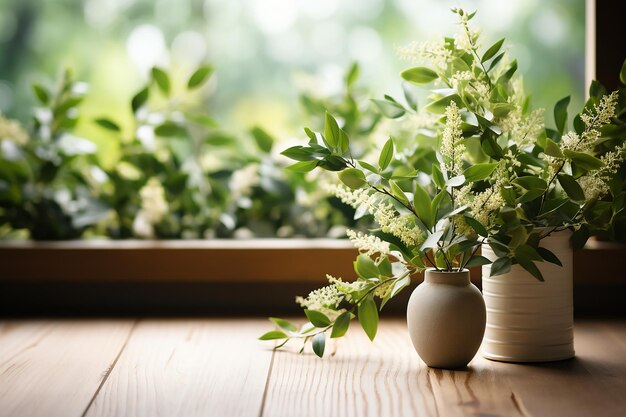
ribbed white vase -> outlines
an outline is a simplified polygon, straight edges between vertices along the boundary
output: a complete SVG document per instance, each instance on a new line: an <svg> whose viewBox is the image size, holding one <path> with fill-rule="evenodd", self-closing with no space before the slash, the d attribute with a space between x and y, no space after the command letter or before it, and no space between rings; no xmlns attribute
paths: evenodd
<svg viewBox="0 0 626 417"><path fill-rule="evenodd" d="M481 349L484 357L494 360L512 362L542 362L568 359L574 357L573 330L573 252L569 242L570 231L561 231L542 239L540 245L552 251L562 263L563 267L546 262L536 262L544 277L544 283L538 280L518 265L514 265L508 273L490 278L491 265L482 266L482 284L487 313L487 321L485 335ZM482 248L482 255L493 261L497 258L489 246L485 244Z"/></svg>

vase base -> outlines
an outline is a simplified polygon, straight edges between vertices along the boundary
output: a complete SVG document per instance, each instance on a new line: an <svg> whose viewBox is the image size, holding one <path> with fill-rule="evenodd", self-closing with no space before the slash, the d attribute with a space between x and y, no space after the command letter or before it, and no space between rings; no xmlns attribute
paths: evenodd
<svg viewBox="0 0 626 417"><path fill-rule="evenodd" d="M575 357L575 352L573 351L572 351L558 355L548 356L543 357L538 355L534 356L533 355L523 356L512 356L500 355L492 353L486 352L481 352L483 357L489 360L501 362L514 363L537 363L554 362L567 360L571 359Z"/></svg>

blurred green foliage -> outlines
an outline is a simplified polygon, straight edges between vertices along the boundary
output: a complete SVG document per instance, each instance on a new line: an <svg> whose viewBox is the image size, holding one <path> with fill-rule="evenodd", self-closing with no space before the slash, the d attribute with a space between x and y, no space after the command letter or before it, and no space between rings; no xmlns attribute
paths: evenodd
<svg viewBox="0 0 626 417"><path fill-rule="evenodd" d="M302 136L299 126L323 127L323 109L332 112L357 144L355 157L364 156L388 139L389 130L398 140L412 141L411 156L425 135L407 133L416 126L390 125L388 117L399 117L393 101L403 96L412 101L423 99L397 83L397 74L406 64L396 55L396 49L414 39L427 40L445 29L450 2L391 0L327 0L316 2L285 0L195 0L183 3L172 0L6 0L0 4L0 110L5 116L24 121L51 103L37 102L30 83L34 82L51 96L59 93L55 79L59 68L69 67L90 86L89 93L66 112L75 125L58 130L57 137L86 138L95 145L95 152L69 156L59 152L58 176L36 195L24 193L39 210L55 211L63 230L35 230L34 224L20 226L31 230L31 236L43 239L77 237L90 225L88 235L107 235L119 238L138 236L137 229L157 237L264 236L341 236L343 229L331 225L354 226L353 214L318 187L325 179L306 177L303 173L285 172L279 152ZM476 2L488 43L506 35L521 63L528 92L534 93L534 104L548 108L557 98L571 93L573 108L583 105L584 0L569 0L496 2L483 0ZM142 188L146 199L163 194L168 210L151 228L141 228ZM33 167L48 164L37 160L35 148L43 146L36 122L30 131L30 142L23 150ZM216 63L212 75L189 90L189 76L206 62ZM76 222L77 208L96 205L98 214ZM42 178L25 175L20 180L28 193ZM79 201L75 204L60 205L59 201ZM360 88L357 77L370 89ZM147 185L160 183L162 190Z"/></svg>

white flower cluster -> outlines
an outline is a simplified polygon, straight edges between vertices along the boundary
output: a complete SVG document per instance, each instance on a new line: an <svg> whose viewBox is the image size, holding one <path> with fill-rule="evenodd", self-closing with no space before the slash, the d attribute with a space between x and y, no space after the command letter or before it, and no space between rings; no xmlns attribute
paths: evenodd
<svg viewBox="0 0 626 417"><path fill-rule="evenodd" d="M499 189L508 182L508 167L507 159L502 159L499 163L492 175L492 185L484 191L476 193L471 192L471 185L464 186L459 191L457 198L460 204L467 205L473 218L489 229L495 225L496 216L498 212L505 204ZM464 234L468 234L471 232L470 227L460 216L455 219L459 233Z"/></svg>
<svg viewBox="0 0 626 417"><path fill-rule="evenodd" d="M299 296L294 300L302 307L308 309L318 311L324 314L333 322L339 315L345 311L344 309L338 309L339 303L344 299L345 294L338 289L335 283L330 284L332 285L325 286L310 292L306 298Z"/></svg>
<svg viewBox="0 0 626 417"><path fill-rule="evenodd" d="M585 175L577 180L579 184L583 190L585 197L587 201L602 197L608 193L609 188L602 178L598 176L594 175Z"/></svg>
<svg viewBox="0 0 626 417"><path fill-rule="evenodd" d="M440 154L445 158L445 170L456 175L460 175L463 170L463 162L465 151L465 145L459 142L462 138L461 122L462 122L457 104L453 100L446 109L446 123L445 128L442 134Z"/></svg>
<svg viewBox="0 0 626 417"><path fill-rule="evenodd" d="M329 184L325 187L327 192L334 195L338 198L345 204L357 209L364 205L370 213L370 207L375 206L377 202L375 196L373 195L365 188L353 190L343 185L337 184Z"/></svg>
<svg viewBox="0 0 626 417"><path fill-rule="evenodd" d="M600 158L605 165L597 170L591 172L578 179L579 184L585 193L585 199L590 200L600 198L607 194L609 190L608 182L611 180L611 176L617 172L621 163L623 162L626 157L626 142L619 147L606 153Z"/></svg>
<svg viewBox="0 0 626 417"><path fill-rule="evenodd" d="M343 202L351 206L356 209L365 208L374 218L384 232L389 233L399 238L405 245L412 246L419 246L425 239L424 235L415 225L410 215L400 215L391 204L382 202L377 197L373 195L366 189L362 189L352 190L342 185L330 185L326 189L336 196Z"/></svg>
<svg viewBox="0 0 626 417"><path fill-rule="evenodd" d="M13 142L17 145L22 146L28 143L29 139L29 135L24 129L17 121L5 118L0 114L0 142L5 140Z"/></svg>
<svg viewBox="0 0 626 417"><path fill-rule="evenodd" d="M168 212L168 205L165 199L165 192L160 182L155 178L150 178L146 184L139 192L141 200L141 208L134 219L133 226L134 232L139 236L146 238L153 237L154 233L153 226L159 223Z"/></svg>
<svg viewBox="0 0 626 417"><path fill-rule="evenodd" d="M406 215L400 215L390 203L382 203L373 208L373 215L376 222L380 225L383 232L392 234L400 239L406 246L420 246L425 239L423 232L415 226L410 216Z"/></svg>
<svg viewBox="0 0 626 417"><path fill-rule="evenodd" d="M472 51L476 46L476 42L480 35L480 30L473 28L469 28L467 25L467 20L463 21L465 22L461 22L463 29L457 35L455 40L455 44L458 49L466 51ZM466 17L463 15L462 19Z"/></svg>
<svg viewBox="0 0 626 417"><path fill-rule="evenodd" d="M234 196L236 198L249 195L253 187L259 183L260 179L258 171L259 171L259 165L255 163L251 163L243 168L233 172L229 182L229 188Z"/></svg>
<svg viewBox="0 0 626 417"><path fill-rule="evenodd" d="M470 205L470 209L474 218L488 229L492 227L495 220L495 216L498 212L505 204L503 199L499 191L499 188L494 185L482 192L475 194L473 199Z"/></svg>
<svg viewBox="0 0 626 417"><path fill-rule="evenodd" d="M377 254L384 255L390 255L390 247L389 243L382 240L376 236L358 232L348 229L347 232L348 237L353 243L360 253L370 256Z"/></svg>
<svg viewBox="0 0 626 417"><path fill-rule="evenodd" d="M562 148L583 152L591 150L596 142L600 137L600 133L599 129L604 125L610 122L615 115L615 108L617 103L618 95L617 90L610 94L603 96L599 103L594 106L593 110L588 110L581 114L581 119L586 127L579 138L575 133L570 133L567 142L563 143Z"/></svg>
<svg viewBox="0 0 626 417"><path fill-rule="evenodd" d="M414 62L424 60L431 64L435 68L445 71L452 57L452 51L446 48L443 38L439 40L420 43L414 42L405 47L397 48L397 52L400 57Z"/></svg>
<svg viewBox="0 0 626 417"><path fill-rule="evenodd" d="M510 139L517 145L520 150L528 147L535 143L537 138L544 129L544 109L536 109L526 116L522 115L522 109L519 104L515 104L515 109L511 111L504 117L497 122L503 133L508 133Z"/></svg>
<svg viewBox="0 0 626 417"><path fill-rule="evenodd" d="M561 141L561 147L564 151L566 149L570 150L574 150L579 142L581 140L580 139L579 135L572 131L570 131L562 136Z"/></svg>

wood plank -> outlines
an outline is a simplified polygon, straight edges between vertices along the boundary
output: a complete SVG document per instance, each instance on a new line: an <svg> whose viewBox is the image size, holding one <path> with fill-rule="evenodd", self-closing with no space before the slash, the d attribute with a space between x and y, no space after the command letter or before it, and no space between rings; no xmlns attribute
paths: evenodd
<svg viewBox="0 0 626 417"><path fill-rule="evenodd" d="M272 350L255 340L267 325L265 320L234 320L153 320L140 322L118 362L87 413L87 417L106 416L187 416L259 416L266 382L272 356Z"/></svg>
<svg viewBox="0 0 626 417"><path fill-rule="evenodd" d="M133 321L18 321L4 322L0 332L0 414L4 417L38 417L66 417L81 416L105 378L132 331Z"/></svg>
<svg viewBox="0 0 626 417"><path fill-rule="evenodd" d="M0 283L49 282L223 282L233 283L238 282L292 282L315 283L324 282L326 272L348 277L353 275L352 262L357 253L351 243L345 240L323 239L268 239L234 240L217 239L213 240L171 241L132 241L0 242Z"/></svg>
<svg viewBox="0 0 626 417"><path fill-rule="evenodd" d="M322 415L363 417L368 416L450 416L481 415L524 416L523 412L512 396L512 389L498 372L498 367L505 364L494 364L477 356L466 370L452 371L428 368L419 359L411 344L404 322L396 320L381 321L378 335L374 344L369 341L360 329L353 328L345 339L331 344L331 349L337 348L332 355L321 360L310 353L300 355L290 352L277 352L269 381L267 397L263 415L268 417L293 416L318 416Z"/></svg>
<svg viewBox="0 0 626 417"><path fill-rule="evenodd" d="M499 374L506 377L512 387L517 401L525 407L529 416L538 417L544 416L595 417L623 417L626 409L625 387L626 375L626 351L623 346L619 346L610 334L613 329L606 331L602 322L575 322L575 341L576 357L570 360L550 363L518 365L514 364L500 364Z"/></svg>

